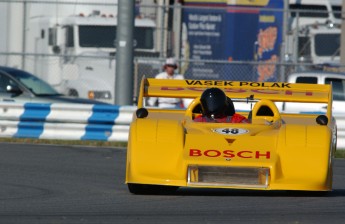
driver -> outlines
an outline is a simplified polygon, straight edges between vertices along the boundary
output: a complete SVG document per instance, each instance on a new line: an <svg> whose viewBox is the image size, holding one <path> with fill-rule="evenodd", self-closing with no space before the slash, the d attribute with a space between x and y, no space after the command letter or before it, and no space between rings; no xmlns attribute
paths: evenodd
<svg viewBox="0 0 345 224"><path fill-rule="evenodd" d="M201 94L200 101L202 110L202 114L194 119L194 121L199 122L205 122L228 123L250 123L248 119L243 116L239 114L235 113L235 109L232 100L226 96L222 90L218 88L208 88Z"/></svg>

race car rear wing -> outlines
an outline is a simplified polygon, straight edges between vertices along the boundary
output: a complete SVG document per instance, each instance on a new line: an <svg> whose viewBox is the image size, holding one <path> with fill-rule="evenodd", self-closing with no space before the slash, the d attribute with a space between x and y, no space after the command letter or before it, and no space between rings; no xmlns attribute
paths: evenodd
<svg viewBox="0 0 345 224"><path fill-rule="evenodd" d="M227 96L233 99L248 99L249 97L257 99L267 99L276 102L296 102L319 103L324 103L332 106L332 89L330 85L290 83L280 82L261 82L239 81L215 80L177 80L161 79L147 78L143 77L138 100L138 107L142 107L144 97L162 97L185 98L194 98L199 97L206 88L215 87L223 89ZM329 111L326 113L331 114L331 106L328 106Z"/></svg>

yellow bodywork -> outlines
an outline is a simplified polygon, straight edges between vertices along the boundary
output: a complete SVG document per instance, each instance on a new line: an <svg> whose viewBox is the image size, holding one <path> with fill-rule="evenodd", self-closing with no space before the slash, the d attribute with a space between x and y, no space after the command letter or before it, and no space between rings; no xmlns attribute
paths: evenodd
<svg viewBox="0 0 345 224"><path fill-rule="evenodd" d="M332 190L332 162L336 141L336 126L335 121L332 117L332 93L330 85L251 82L196 80L166 80L148 79L144 77L142 81L138 104L138 110L145 108L148 115L138 117L134 114L130 129L127 153L126 183L130 185L223 188L257 189L262 190L285 190L328 191ZM255 98L255 103L251 111L251 123L205 123L193 122L194 110L199 105L199 97L204 89L214 87L222 88L230 98L247 100ZM327 111L322 116L329 121L322 125L316 122L316 118L321 115L317 113L299 114L284 113L277 108L275 102L304 102L323 103L327 105ZM145 98L152 97L161 97L190 98L194 101L185 109L163 109L145 106ZM259 113L261 107L267 107L273 113L267 114ZM249 112L242 112L242 115L249 116Z"/></svg>

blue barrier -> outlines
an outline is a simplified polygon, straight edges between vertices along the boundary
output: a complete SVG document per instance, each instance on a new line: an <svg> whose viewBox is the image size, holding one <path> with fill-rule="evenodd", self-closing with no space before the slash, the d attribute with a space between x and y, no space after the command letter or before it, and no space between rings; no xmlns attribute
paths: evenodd
<svg viewBox="0 0 345 224"><path fill-rule="evenodd" d="M77 140L123 141L128 141L129 125L132 119L133 112L137 109L135 106L99 105L71 104L62 104L28 103L22 104L18 103L2 102L0 105L0 137L23 138L52 139Z"/></svg>

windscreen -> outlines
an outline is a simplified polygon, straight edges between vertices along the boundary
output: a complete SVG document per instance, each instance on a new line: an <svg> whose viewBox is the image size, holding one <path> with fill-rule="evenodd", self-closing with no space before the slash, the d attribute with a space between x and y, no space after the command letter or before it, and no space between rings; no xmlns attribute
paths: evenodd
<svg viewBox="0 0 345 224"><path fill-rule="evenodd" d="M315 37L315 51L316 55L321 56L339 56L340 54L340 33L338 34L316 34Z"/></svg>
<svg viewBox="0 0 345 224"><path fill-rule="evenodd" d="M319 18L317 17L323 18L327 18L328 16L328 11L326 6L324 5L319 5L315 4L315 5L294 4L290 4L289 7L292 10L291 15L293 17L302 17L310 17Z"/></svg>
<svg viewBox="0 0 345 224"><path fill-rule="evenodd" d="M343 79L335 78L326 78L325 80L325 84L331 84L332 82L333 98L335 100L345 101L345 81Z"/></svg>
<svg viewBox="0 0 345 224"><path fill-rule="evenodd" d="M338 5L340 6L332 6L332 10L335 18L340 19L341 19L342 10L342 6Z"/></svg>
<svg viewBox="0 0 345 224"><path fill-rule="evenodd" d="M81 25L79 28L79 43L80 47L95 48L115 48L116 44L116 40L117 36L116 37L117 27L115 26L102 26ZM151 27L134 27L134 39L133 43L135 49L143 49L148 50L153 49L153 36L154 29Z"/></svg>
<svg viewBox="0 0 345 224"><path fill-rule="evenodd" d="M23 71L12 70L10 71L6 71L18 80L32 92L36 95L42 96L59 95L60 95L56 90L47 83L46 82L31 74Z"/></svg>

